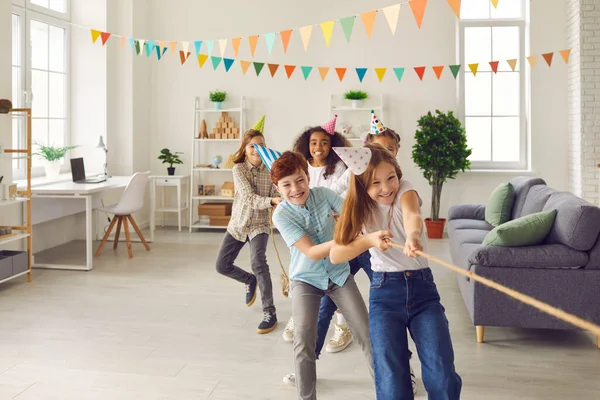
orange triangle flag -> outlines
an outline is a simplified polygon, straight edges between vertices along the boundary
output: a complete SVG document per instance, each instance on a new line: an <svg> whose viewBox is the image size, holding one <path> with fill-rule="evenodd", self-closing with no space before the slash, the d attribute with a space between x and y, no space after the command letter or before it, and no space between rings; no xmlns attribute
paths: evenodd
<svg viewBox="0 0 600 400"><path fill-rule="evenodd" d="M447 0L448 2L448 3L454 12L458 19L459 18L460 19L461 4L461 0Z"/></svg>
<svg viewBox="0 0 600 400"><path fill-rule="evenodd" d="M559 53L565 62L566 63L570 62L569 61L569 60L571 49L567 49L565 50L559 51Z"/></svg>
<svg viewBox="0 0 600 400"><path fill-rule="evenodd" d="M239 47L241 42L241 38L237 37L239 38L232 38L231 41L235 56L236 57L238 57L239 51Z"/></svg>
<svg viewBox="0 0 600 400"><path fill-rule="evenodd" d="M491 2L495 9L496 7L497 9L498 1L500 0L491 0Z"/></svg>
<svg viewBox="0 0 600 400"><path fill-rule="evenodd" d="M515 71L516 66L517 62L517 59L509 59L511 60L507 60L507 62L511 68L513 72L514 71Z"/></svg>
<svg viewBox="0 0 600 400"><path fill-rule="evenodd" d="M425 66L421 66L419 67L414 67L415 72L416 72L422 82L424 74L426 68Z"/></svg>
<svg viewBox="0 0 600 400"><path fill-rule="evenodd" d="M440 80L442 72L444 68L444 66L434 66L432 67L438 80Z"/></svg>
<svg viewBox="0 0 600 400"><path fill-rule="evenodd" d="M208 55L206 54L198 54L197 61L198 59L199 68L202 68L208 58Z"/></svg>
<svg viewBox="0 0 600 400"><path fill-rule="evenodd" d="M126 42L126 37L122 36L120 40L121 42L121 50L123 50Z"/></svg>
<svg viewBox="0 0 600 400"><path fill-rule="evenodd" d="M251 64L251 62L249 61L245 61L241 60L240 62L243 73L243 74L247 74L246 73L248 69Z"/></svg>
<svg viewBox="0 0 600 400"><path fill-rule="evenodd" d="M191 53L189 51L186 53L184 53L181 49L179 53L180 55L180 60L182 65L186 62Z"/></svg>
<svg viewBox="0 0 600 400"><path fill-rule="evenodd" d="M329 67L319 67L319 72L323 82L330 69Z"/></svg>
<svg viewBox="0 0 600 400"><path fill-rule="evenodd" d="M290 28L289 30L281 31L280 34L284 51L284 53L287 53L287 51L292 31Z"/></svg>
<svg viewBox="0 0 600 400"><path fill-rule="evenodd" d="M476 76L476 75L478 68L479 63L475 63L471 64L468 64L469 67L474 76Z"/></svg>
<svg viewBox="0 0 600 400"><path fill-rule="evenodd" d="M279 67L279 64L268 64L268 67L270 71L272 77L274 77L274 76L277 71Z"/></svg>
<svg viewBox="0 0 600 400"><path fill-rule="evenodd" d="M161 49L165 47L166 42L164 40L160 40L158 45Z"/></svg>
<svg viewBox="0 0 600 400"><path fill-rule="evenodd" d="M340 82L344 80L343 79L345 75L347 68L335 68L337 74L339 78Z"/></svg>
<svg viewBox="0 0 600 400"><path fill-rule="evenodd" d="M91 34L93 43L95 43L99 36L100 36L101 32L97 30L91 29Z"/></svg>
<svg viewBox="0 0 600 400"><path fill-rule="evenodd" d="M171 41L170 44L170 49L171 55L174 55L177 44L177 42L175 41Z"/></svg>
<svg viewBox="0 0 600 400"><path fill-rule="evenodd" d="M547 63L550 68L552 63L554 53L550 52L552 53L548 53L542 54L543 57Z"/></svg>
<svg viewBox="0 0 600 400"><path fill-rule="evenodd" d="M374 10L369 12L361 14L361 18L365 26L365 28L367 32L368 38L371 39L371 37L377 12L378 11Z"/></svg>
<svg viewBox="0 0 600 400"><path fill-rule="evenodd" d="M295 70L296 66L294 65L284 65L285 69L288 79L292 78L291 77L291 76Z"/></svg>
<svg viewBox="0 0 600 400"><path fill-rule="evenodd" d="M536 67L535 66L537 62L537 56L529 56L527 58L530 64L532 69Z"/></svg>
<svg viewBox="0 0 600 400"><path fill-rule="evenodd" d="M493 72L496 73L497 73L499 64L499 61L490 61L489 64L490 65Z"/></svg>
<svg viewBox="0 0 600 400"><path fill-rule="evenodd" d="M103 46L104 46L111 35L111 33L106 32L102 32L101 34L101 38Z"/></svg>
<svg viewBox="0 0 600 400"><path fill-rule="evenodd" d="M376 75L378 76L380 82L382 82L383 79L386 73L387 69L388 68L375 68Z"/></svg>
<svg viewBox="0 0 600 400"><path fill-rule="evenodd" d="M418 26L420 28L424 17L425 9L427 4L427 0L411 0L409 3Z"/></svg>
<svg viewBox="0 0 600 400"><path fill-rule="evenodd" d="M255 35L248 37L252 57L254 57L258 39L258 35Z"/></svg>

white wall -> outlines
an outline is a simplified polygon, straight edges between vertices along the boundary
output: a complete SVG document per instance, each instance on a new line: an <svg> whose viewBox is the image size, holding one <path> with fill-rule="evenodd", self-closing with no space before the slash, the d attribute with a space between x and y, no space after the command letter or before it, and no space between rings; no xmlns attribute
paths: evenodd
<svg viewBox="0 0 600 400"><path fill-rule="evenodd" d="M272 55L268 55L264 40L260 39L254 60L282 64L274 79L266 66L258 79L251 66L245 77L237 61L227 74L221 65L215 73L209 59L201 71L192 55L185 65L181 67L178 57L169 57L160 62L147 60L152 66L152 97L150 139L151 166L154 172L166 170L154 157L162 147L184 152L185 170L189 171L194 96L202 96L208 106L208 91L218 88L227 90L231 105L243 94L249 98L248 124L266 113L266 137L269 145L280 150L288 149L305 126L320 124L329 118L329 98L331 94L341 95L347 89L364 89L373 97L383 94L386 98L384 123L400 132L403 142L399 157L405 176L416 184L425 202L424 213L429 215L430 188L410 158L417 118L429 110L456 109L456 85L448 69L440 81L436 80L431 69L427 69L424 81L420 82L411 67L421 65L451 64L456 61L455 16L445 1L429 1L422 28L418 30L409 6L402 6L398 30L393 38L382 13L377 15L372 41L368 40L362 22L357 17L351 42L347 44L340 26L336 24L330 50L326 48L320 28L314 27L308 51L304 52L299 33L294 31L286 56L277 40ZM357 0L330 2L311 0L295 3L268 0L257 2L188 0L152 0L152 36L168 40L190 40L241 36L293 28L367 11L369 7L383 7L397 2L392 0L365 2ZM532 169L556 189L566 190L568 186L567 161L567 67L557 54L550 70L541 57L532 75L531 123ZM566 8L563 0L531 1L531 55L566 48ZM513 174L468 172L444 186L441 215L445 216L450 205L462 203L484 203L496 185L511 178ZM315 69L306 83L298 70L288 82L283 64L361 67L406 66L403 82L398 84L391 70L381 85L371 68L363 84L359 84L354 71L349 69L343 83L339 82L333 69L323 83ZM239 58L250 60L249 42L242 40ZM233 152L233 148L218 147L212 153L221 152L224 157ZM234 57L230 44L225 57ZM213 55L219 55L219 48L216 42Z"/></svg>
<svg viewBox="0 0 600 400"><path fill-rule="evenodd" d="M10 1L0 1L0 55L0 93L0 99L12 99L12 74L11 70L12 50L12 24L11 15L12 5ZM6 148L12 145L12 127L10 115L0 115L0 144ZM10 160L0 159L0 163L1 175L5 175L5 182L10 182L12 175L12 168Z"/></svg>

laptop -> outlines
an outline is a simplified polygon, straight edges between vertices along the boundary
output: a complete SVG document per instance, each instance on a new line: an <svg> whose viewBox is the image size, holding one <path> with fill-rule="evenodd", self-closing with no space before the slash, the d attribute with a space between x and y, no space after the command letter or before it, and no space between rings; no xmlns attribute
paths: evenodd
<svg viewBox="0 0 600 400"><path fill-rule="evenodd" d="M100 183L106 181L106 177L86 178L83 158L73 158L70 159L73 182L78 183L87 184Z"/></svg>

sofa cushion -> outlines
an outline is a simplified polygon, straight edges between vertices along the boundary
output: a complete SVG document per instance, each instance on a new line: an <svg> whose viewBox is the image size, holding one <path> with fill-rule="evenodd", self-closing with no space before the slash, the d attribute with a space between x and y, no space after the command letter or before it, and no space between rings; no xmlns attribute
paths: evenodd
<svg viewBox="0 0 600 400"><path fill-rule="evenodd" d="M494 226L498 226L511 219L511 213L515 197L514 193L514 189L511 183L502 183L491 194L485 208L485 221Z"/></svg>
<svg viewBox="0 0 600 400"><path fill-rule="evenodd" d="M552 228L557 213L555 209L549 211L531 214L505 223L495 228L487 234L482 243L483 245L490 246L517 247L520 246L534 246L542 243L549 233Z"/></svg>
<svg viewBox="0 0 600 400"><path fill-rule="evenodd" d="M561 243L578 250L585 251L589 251L595 243L600 231L600 209L588 202L568 192L556 192L550 196L544 207L544 210L555 209L557 210L556 220L546 240L546 243Z"/></svg>
<svg viewBox="0 0 600 400"><path fill-rule="evenodd" d="M452 206L448 211L448 222L456 219L464 219L485 220L485 205L479 204L461 204Z"/></svg>
<svg viewBox="0 0 600 400"><path fill-rule="evenodd" d="M451 220L448 224L448 229L452 228L453 230L462 229L476 229L489 231L495 228L483 220L465 219L457 219L455 220Z"/></svg>
<svg viewBox="0 0 600 400"><path fill-rule="evenodd" d="M546 183L543 179L525 176L522 176L514 178L509 182L513 185L515 192L515 199L512 211L511 219L519 218L522 214L522 210L527 197L529 191L531 187L538 185L546 185Z"/></svg>
<svg viewBox="0 0 600 400"><path fill-rule="evenodd" d="M557 193L558 191L545 185L537 185L532 187L531 187L528 193L521 212L521 216L523 216L543 211L545 205L547 201L551 195Z"/></svg>
<svg viewBox="0 0 600 400"><path fill-rule="evenodd" d="M517 247L480 246L469 255L468 263L472 265L495 267L522 268L532 268L549 269L553 268L570 269L576 269L581 268L587 264L589 258L587 253L575 250L565 245L559 244Z"/></svg>
<svg viewBox="0 0 600 400"><path fill-rule="evenodd" d="M486 230L476 229L456 229L453 233L455 243L461 244L468 243L476 244L480 245L483 241L486 236L490 231Z"/></svg>

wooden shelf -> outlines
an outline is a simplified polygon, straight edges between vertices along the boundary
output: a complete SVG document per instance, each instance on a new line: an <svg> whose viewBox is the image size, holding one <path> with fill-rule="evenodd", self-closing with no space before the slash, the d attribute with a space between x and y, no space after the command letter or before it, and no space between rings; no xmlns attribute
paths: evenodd
<svg viewBox="0 0 600 400"><path fill-rule="evenodd" d="M194 200L209 201L233 201L234 199L233 197L219 196L192 196L193 201Z"/></svg>
<svg viewBox="0 0 600 400"><path fill-rule="evenodd" d="M22 204L25 202L31 200L28 198L23 197L19 197L14 200L12 200L0 201L0 207L14 205L18 204Z"/></svg>

